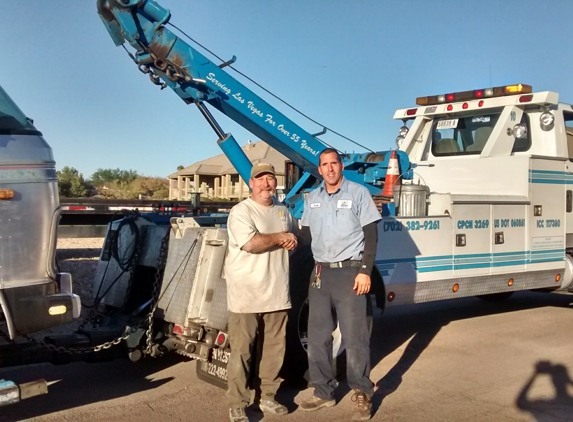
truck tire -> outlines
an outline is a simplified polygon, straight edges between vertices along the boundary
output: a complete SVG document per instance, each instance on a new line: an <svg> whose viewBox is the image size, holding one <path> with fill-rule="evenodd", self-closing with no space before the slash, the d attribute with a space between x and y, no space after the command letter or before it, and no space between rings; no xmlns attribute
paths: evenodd
<svg viewBox="0 0 573 422"><path fill-rule="evenodd" d="M287 340L285 358L281 373L281 377L291 384L303 387L308 384L308 362L306 346L307 342L308 308L308 289L314 266L314 260L310 250L301 250L291 257L290 272L290 290L292 307L289 316L286 336ZM344 377L346 370L345 349L338 326L333 333L333 365L336 376L339 380ZM372 307L370 297L368 297L367 308L370 333L372 329Z"/></svg>
<svg viewBox="0 0 573 422"><path fill-rule="evenodd" d="M289 319L287 325L285 359L281 373L281 377L290 383L296 385L305 386L307 382L306 376L308 368L308 362L306 350L306 328L308 316L308 291L310 280L314 267L314 259L309 247L298 251L291 256L290 265L290 291L292 307L289 313Z"/></svg>
<svg viewBox="0 0 573 422"><path fill-rule="evenodd" d="M514 292L502 292L500 293L495 293L491 294L479 295L477 296L478 298L487 302L502 302L507 300L512 296Z"/></svg>

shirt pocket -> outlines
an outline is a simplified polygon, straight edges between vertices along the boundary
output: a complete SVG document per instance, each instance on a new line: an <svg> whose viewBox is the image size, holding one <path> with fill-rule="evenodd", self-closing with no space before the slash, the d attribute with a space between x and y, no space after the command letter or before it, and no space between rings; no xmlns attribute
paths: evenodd
<svg viewBox="0 0 573 422"><path fill-rule="evenodd" d="M335 223L336 227L342 229L346 232L352 232L357 229L361 228L360 222L356 214L352 208L348 209L340 208L335 210Z"/></svg>

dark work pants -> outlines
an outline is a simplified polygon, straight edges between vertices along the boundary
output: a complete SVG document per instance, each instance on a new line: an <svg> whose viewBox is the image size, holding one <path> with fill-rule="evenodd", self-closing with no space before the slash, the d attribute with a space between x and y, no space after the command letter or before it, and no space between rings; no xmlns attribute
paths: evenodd
<svg viewBox="0 0 573 422"><path fill-rule="evenodd" d="M310 286L309 291L308 356L310 380L315 389L314 395L322 399L329 400L334 397L334 391L337 385L332 365L332 331L336 328L332 315L332 307L336 308L336 313L347 355L347 381L350 388L359 390L372 396L373 392L373 384L369 378L370 374L370 337L367 318L367 295L357 295L353 289L355 277L358 273L358 268L349 267L343 268L326 268L323 264L321 276L321 289Z"/></svg>

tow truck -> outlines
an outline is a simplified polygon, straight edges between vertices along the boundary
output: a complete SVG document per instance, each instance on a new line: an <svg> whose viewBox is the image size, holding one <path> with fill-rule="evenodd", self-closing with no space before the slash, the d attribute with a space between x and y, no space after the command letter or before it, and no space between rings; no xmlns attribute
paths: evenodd
<svg viewBox="0 0 573 422"><path fill-rule="evenodd" d="M572 288L573 272L573 190L569 188L573 181L573 106L559 103L557 92L534 92L529 85L517 84L416 98L416 107L397 110L393 118L401 122L396 150L343 154L344 176L367 187L382 210L372 293L378 308L473 296L502 301L518 290L568 290ZM111 257L111 246L104 249L94 288L107 292L101 303L117 310L131 300L125 292L133 293L136 282L151 294L148 330L140 329L128 340L131 358L138 359L145 353L156 355L172 350L198 360L197 371L201 379L224 384L229 347L226 331L226 288L221 269L224 261L227 237L224 221L203 221L199 218L183 217L172 219L167 227L139 218L129 223L145 233L142 240L125 231L121 236L120 222L110 227L107 240L121 239L134 257L141 274L148 272L147 283L127 275ZM247 181L251 165L232 135L224 132L209 109L225 114L289 158L296 167L299 179L289 186L285 202L295 217L302 216L304 195L322 182L316 170L318 153L326 147L317 134L306 131L229 73L236 58L215 63L187 42L170 23L171 13L153 0L97 0L98 12L114 43L125 48L138 69L160 88L171 88L186 104L196 106L216 133L217 142L243 178ZM302 248L291 255L291 294L293 303L288 330L286 363L295 362L287 375L299 376L305 355L308 281L313 264L311 252ZM338 355L345 347L337 329L333 332L333 355ZM389 169L398 167L399 180L389 179Z"/></svg>
<svg viewBox="0 0 573 422"><path fill-rule="evenodd" d="M395 111L394 118L405 121L398 139L400 149L408 154L410 162L417 164L411 184L402 184L395 195L396 217L385 217L381 223L381 241L378 246L377 267L383 277L388 306L470 296L484 296L488 298L508 298L514 291L537 289L570 290L572 286L573 208L572 198L573 114L571 105L559 103L557 92L534 92L530 85L518 84L417 98L417 107Z"/></svg>
<svg viewBox="0 0 573 422"><path fill-rule="evenodd" d="M418 97L415 107L397 110L393 118L401 122L396 150L343 154L344 177L366 186L381 209L376 264L372 274L372 295L378 308L474 296L501 301L519 290L567 291L573 287L573 188L573 106L558 101L558 94L550 91L534 92L530 85L519 84ZM226 284L221 272L228 240L224 216L179 216L166 221L155 221L138 211L109 225L94 281L95 310L72 337L51 337L49 344L56 349L83 347L97 353L117 349L134 361L175 351L198 361L198 377L223 387L230 347L227 330ZM115 45L124 46L136 67L160 88L171 88L185 103L197 107L215 132L218 143L245 181L252 166L231 134L224 133L210 109L228 116L287 156L296 168L285 201L295 217L302 215L304 195L319 185L318 154L326 146L318 134L307 132L230 74L235 58L216 64L170 29L170 12L153 0L97 0L97 10ZM299 377L304 370L306 336L308 279L314 263L310 250L302 248L291 255L291 294L293 305L287 330L286 377ZM69 284L43 275L34 286L51 286L46 298L63 291L67 301L65 316L77 312ZM22 310L20 302L5 306L9 286L2 284L2 311L11 318ZM333 331L333 356L345 350L339 330ZM49 243L53 236L46 234L42 239ZM45 318L39 314L27 319Z"/></svg>

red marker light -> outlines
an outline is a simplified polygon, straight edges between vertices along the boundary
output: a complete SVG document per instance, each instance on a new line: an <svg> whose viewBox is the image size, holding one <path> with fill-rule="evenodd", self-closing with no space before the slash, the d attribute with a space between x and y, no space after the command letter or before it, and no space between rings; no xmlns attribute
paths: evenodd
<svg viewBox="0 0 573 422"><path fill-rule="evenodd" d="M468 107L468 103L464 103L462 106L463 109L467 109Z"/></svg>
<svg viewBox="0 0 573 422"><path fill-rule="evenodd" d="M453 105L449 104L447 107L447 111L452 111L453 109Z"/></svg>
<svg viewBox="0 0 573 422"><path fill-rule="evenodd" d="M479 100L478 106L481 107L484 105L484 101L482 99L480 102Z"/></svg>
<svg viewBox="0 0 573 422"><path fill-rule="evenodd" d="M477 98L483 98L484 96L484 91L482 90L478 90L474 91L474 97Z"/></svg>
<svg viewBox="0 0 573 422"><path fill-rule="evenodd" d="M533 97L533 95L522 95L524 96L520 96L519 101L521 103L528 102L532 101Z"/></svg>
<svg viewBox="0 0 573 422"><path fill-rule="evenodd" d="M227 345L228 337L226 333L221 332L220 331L215 340L215 345L219 347L224 347Z"/></svg>
<svg viewBox="0 0 573 422"><path fill-rule="evenodd" d="M409 116L415 115L417 111L417 109L415 108L413 109L411 109L407 110L406 114Z"/></svg>
<svg viewBox="0 0 573 422"><path fill-rule="evenodd" d="M446 94L445 99L446 97L446 102L453 102L455 100L455 96L452 92L452 94Z"/></svg>

